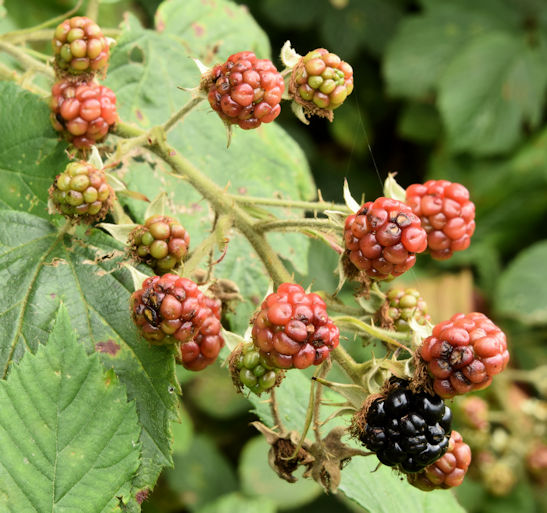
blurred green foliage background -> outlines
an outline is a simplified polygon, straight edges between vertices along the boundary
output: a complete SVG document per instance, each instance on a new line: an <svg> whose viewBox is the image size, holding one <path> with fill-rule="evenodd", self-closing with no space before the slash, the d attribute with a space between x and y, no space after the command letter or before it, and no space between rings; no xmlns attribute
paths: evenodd
<svg viewBox="0 0 547 513"><path fill-rule="evenodd" d="M547 127L544 120L547 79L547 1L539 0L241 0L269 36L274 57L288 38L300 54L324 46L352 64L355 75L355 88L345 105L336 111L334 123L314 118L309 127L303 126L286 107L278 120L303 147L324 199L342 201L342 183L345 176L355 197L377 198L388 172L397 172L397 180L404 186L431 178L458 181L467 186L477 207L477 228L470 249L441 264L426 257L420 258L410 280L415 287L427 282L444 295L465 296L464 304L489 314L508 331L513 366L525 372L547 362ZM324 496L314 482L300 480L293 486L279 480L266 464L264 443L248 424L252 418L247 400L234 394L226 370L215 367L202 376L179 371L184 393L183 424L175 426L175 468L167 470L142 508L146 513L191 512L198 513L299 511L363 511L340 497ZM515 485L495 497L479 480L467 479L457 494L469 513L539 512L547 508L541 486L546 484L545 476L531 477L523 461L511 462ZM0 21L0 31L35 25L72 7L73 0L3 0L7 16ZM137 15L146 26L152 27L157 0L102 0L98 20L103 27L117 27L127 9ZM337 279L329 274L335 266L335 255L318 250L310 261L310 275L331 284ZM518 389L529 398L541 400L540 390L521 381ZM442 275L469 270L464 280L445 281ZM436 311L436 323L455 312Z"/></svg>

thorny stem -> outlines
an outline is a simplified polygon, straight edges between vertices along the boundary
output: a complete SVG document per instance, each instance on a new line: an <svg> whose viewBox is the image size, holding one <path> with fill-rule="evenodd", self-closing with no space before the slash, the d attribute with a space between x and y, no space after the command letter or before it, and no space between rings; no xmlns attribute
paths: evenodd
<svg viewBox="0 0 547 513"><path fill-rule="evenodd" d="M321 442L320 421L319 421L322 391L322 386L321 382L317 379L316 384L315 398L313 414L313 426L315 437L317 442ZM331 366L330 360L326 360L321 366L320 370L316 378L325 378Z"/></svg>
<svg viewBox="0 0 547 513"><path fill-rule="evenodd" d="M182 120L187 114L204 100L204 96L194 96L178 111L169 118L167 122L163 125L163 129L166 134L177 122Z"/></svg>
<svg viewBox="0 0 547 513"><path fill-rule="evenodd" d="M25 82L25 76L18 73L0 62L0 79L3 79L15 82L15 83L22 84ZM29 83L25 84L25 88L34 93L40 96L44 96L49 95L47 91L36 85Z"/></svg>
<svg viewBox="0 0 547 513"><path fill-rule="evenodd" d="M283 432L284 428L279 414L275 392L275 388L272 388L270 394L270 399L269 399L272 416L274 424L274 428L277 426L280 431Z"/></svg>
<svg viewBox="0 0 547 513"><path fill-rule="evenodd" d="M260 205L276 207L283 207L308 210L310 211L335 210L350 213L352 212L344 205L329 202L319 201L315 202L311 201L297 201L288 199L274 198L267 198L239 195L230 195L230 197L240 205Z"/></svg>
<svg viewBox="0 0 547 513"><path fill-rule="evenodd" d="M361 364L357 363L341 345L340 345L331 351L331 355L340 366L343 370L348 376L355 384L362 385L362 376L363 378L362 369L366 368L365 364Z"/></svg>
<svg viewBox="0 0 547 513"><path fill-rule="evenodd" d="M270 221L263 221L255 223L254 227L258 232L277 231L301 231L301 229L310 228L326 228L334 230L342 231L343 228L334 224L328 219L306 218L300 219L293 219Z"/></svg>
<svg viewBox="0 0 547 513"><path fill-rule="evenodd" d="M413 355L414 353L412 350L397 340L395 338L401 338L401 340L407 340L408 336L404 334L400 334L382 329L371 325L349 316L340 316L332 319L335 323L345 324L351 327L354 327L386 343L403 349Z"/></svg>

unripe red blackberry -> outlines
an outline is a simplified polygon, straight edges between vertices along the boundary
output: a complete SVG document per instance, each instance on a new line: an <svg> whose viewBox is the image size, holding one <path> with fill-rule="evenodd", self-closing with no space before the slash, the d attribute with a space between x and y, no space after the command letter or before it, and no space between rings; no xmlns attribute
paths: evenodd
<svg viewBox="0 0 547 513"><path fill-rule="evenodd" d="M54 84L50 101L51 119L53 126L57 131L62 132L66 139L74 144L77 148L88 149L94 144L104 139L108 133L109 129L118 119L116 108L116 96L110 89L95 82L85 83L86 82L75 83L68 80L62 80Z"/></svg>
<svg viewBox="0 0 547 513"><path fill-rule="evenodd" d="M421 226L419 218L413 214L409 206L395 199L381 197L372 202L367 202L354 214L347 217L345 223L344 236L345 246L351 262L358 270L363 271L369 276L378 280L399 276L412 267L416 259L415 254L423 252L426 248L427 242L427 235Z"/></svg>
<svg viewBox="0 0 547 513"><path fill-rule="evenodd" d="M194 322L198 322L199 316L207 314L203 321L199 326L197 334L193 339L187 342L181 342L179 346L179 353L176 360L187 369L193 371L200 371L215 361L221 349L224 345L224 340L221 333L220 313L221 309L219 300L202 295L200 298L200 310L194 318Z"/></svg>
<svg viewBox="0 0 547 513"><path fill-rule="evenodd" d="M370 450L375 452L380 462L388 466L396 466L409 473L418 472L440 458L448 448L451 429L451 412L440 397L422 393L414 393L408 389L408 382L401 382L401 384L382 397L375 399L367 410L365 419L366 423L362 432L358 434L360 441Z"/></svg>
<svg viewBox="0 0 547 513"><path fill-rule="evenodd" d="M63 172L57 176L49 191L50 198L57 211L69 218L77 219L87 223L95 222L104 218L110 208L115 197L115 193L107 183L104 171L96 168L90 163L83 161L69 163Z"/></svg>
<svg viewBox="0 0 547 513"><path fill-rule="evenodd" d="M99 26L89 18L81 16L76 16L64 21L56 27L52 41L55 58L55 65L58 72L66 72L70 74L77 75L105 70L108 63L109 53L109 45Z"/></svg>
<svg viewBox="0 0 547 513"><path fill-rule="evenodd" d="M456 314L449 320L436 325L431 336L425 339L420 350L420 354L434 379L433 386L436 393L445 398L461 395L473 390L483 389L491 383L492 377L502 371L507 365L509 358L505 334L489 319L482 313L473 312L466 315L462 314Z"/></svg>
<svg viewBox="0 0 547 513"><path fill-rule="evenodd" d="M189 234L176 219L166 216L156 215L147 219L144 225L139 226L130 233L128 242L130 246L129 250L133 257L139 261L145 262L160 274L171 270L179 266L187 253L189 245Z"/></svg>
<svg viewBox="0 0 547 513"><path fill-rule="evenodd" d="M244 129L250 129L257 128L262 123L268 123L274 120L280 113L280 103L284 89L284 83L283 78L271 61L267 59L257 59L254 53L248 51L232 54L224 64L215 66L210 72L203 77L202 86L208 93L208 99L211 106L227 124L237 124Z"/></svg>
<svg viewBox="0 0 547 513"><path fill-rule="evenodd" d="M427 305L416 289L392 289L387 293L388 307L388 315L393 322L395 330L401 332L407 332L411 331L409 323L413 318L419 325L424 325L431 319L427 312Z"/></svg>
<svg viewBox="0 0 547 513"><path fill-rule="evenodd" d="M333 117L332 111L340 106L353 90L353 71L351 66L336 55L323 48L319 48L308 53L297 63L292 72L289 88L290 95L295 101L303 106L308 114L314 114L326 117L332 121Z"/></svg>
<svg viewBox="0 0 547 513"><path fill-rule="evenodd" d="M464 443L461 435L456 431L452 431L447 451L442 457L419 473L408 475L408 481L414 486L425 491L430 491L434 489L446 489L458 486L462 483L471 462L471 451L468 445Z"/></svg>
<svg viewBox="0 0 547 513"><path fill-rule="evenodd" d="M257 395L270 390L279 382L283 372L279 369L271 366L266 359L255 346L251 341L243 345L239 353L236 358L234 372L238 372L234 380L239 386L243 385Z"/></svg>
<svg viewBox="0 0 547 513"><path fill-rule="evenodd" d="M422 184L413 184L406 189L406 202L415 214L420 217L422 224L428 235L428 248L433 258L443 260L451 257L454 251L460 251L466 249L470 243L470 238L473 234L475 229L475 204L469 200L469 192L463 185L443 180L430 180Z"/></svg>
<svg viewBox="0 0 547 513"><path fill-rule="evenodd" d="M131 295L131 309L134 321L143 336L153 345L178 344L179 355L176 360L189 370L199 371L215 361L224 343L221 333L220 316L220 306L217 300L206 297L194 282L186 278L182 278L175 274L167 273L160 277L154 276L146 279L141 289Z"/></svg>
<svg viewBox="0 0 547 513"><path fill-rule="evenodd" d="M476 396L470 396L462 399L458 404L458 410L462 421L471 428L484 431L488 429L489 425L488 417L489 413L489 404L483 399Z"/></svg>
<svg viewBox="0 0 547 513"><path fill-rule="evenodd" d="M268 295L262 304L260 309L253 322L252 335L253 341L270 366L284 369L293 368L303 369L312 365L319 365L328 357L331 350L339 345L339 331L335 324L328 317L324 301L315 293L306 294L304 290L299 284L283 283L278 287L277 292Z"/></svg>

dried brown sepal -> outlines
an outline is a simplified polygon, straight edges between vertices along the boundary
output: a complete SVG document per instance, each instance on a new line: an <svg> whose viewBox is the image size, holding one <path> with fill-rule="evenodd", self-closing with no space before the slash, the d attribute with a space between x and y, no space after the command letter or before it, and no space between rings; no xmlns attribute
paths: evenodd
<svg viewBox="0 0 547 513"><path fill-rule="evenodd" d="M237 364L240 357L242 353L243 344L239 344L231 353L228 359L228 366L233 384L235 388L237 393L243 394L244 386L240 379L240 373Z"/></svg>
<svg viewBox="0 0 547 513"><path fill-rule="evenodd" d="M226 311L235 312L236 304L243 301L238 285L234 281L222 278L218 279L214 279L208 288L209 293L221 301L222 305L222 312ZM192 279L200 285L205 285L206 283L208 272L202 269L195 269L192 274Z"/></svg>
<svg viewBox="0 0 547 513"><path fill-rule="evenodd" d="M313 443L309 450L314 459L311 469L304 472L304 477L311 477L322 486L326 493L336 493L338 487L341 479L341 471L346 464L350 461L353 456L366 456L372 453L353 448L348 446L342 442L341 438L348 434L348 430L342 426L337 426L330 431L327 436L320 441Z"/></svg>
<svg viewBox="0 0 547 513"><path fill-rule="evenodd" d="M254 422L250 424L263 434L268 444L271 446L268 455L268 461L273 470L283 479L291 483L297 482L297 478L293 474L297 468L301 465L307 468L306 472L310 472L315 459L309 451L311 446L309 442L305 440L300 444L300 448L296 451L300 441L300 435L295 431L277 433L260 422Z"/></svg>
<svg viewBox="0 0 547 513"><path fill-rule="evenodd" d="M409 388L413 393L420 392L425 392L431 395L436 395L433 386L433 379L429 373L427 363L421 358L419 350L414 353L413 360L414 372L409 384Z"/></svg>
<svg viewBox="0 0 547 513"><path fill-rule="evenodd" d="M369 410L372 404L378 399L385 397L384 392L372 394L367 397L362 406L352 417L350 426L348 430L351 436L356 439L359 440L364 432L367 423L366 418Z"/></svg>
<svg viewBox="0 0 547 513"><path fill-rule="evenodd" d="M390 305L388 300L385 300L381 307L378 311L375 318L380 327L384 329L390 330L394 330L395 326L393 320L389 314Z"/></svg>
<svg viewBox="0 0 547 513"><path fill-rule="evenodd" d="M355 266L351 261L349 257L349 251L347 251L341 256L342 270L346 279L352 281L358 282L361 285L357 293L358 296L363 296L368 299L369 295L370 288L372 284L372 280L365 272L358 269Z"/></svg>

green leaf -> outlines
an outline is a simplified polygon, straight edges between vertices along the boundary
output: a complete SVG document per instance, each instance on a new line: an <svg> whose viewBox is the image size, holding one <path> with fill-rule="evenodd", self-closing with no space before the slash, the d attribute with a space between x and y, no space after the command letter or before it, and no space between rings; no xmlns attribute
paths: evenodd
<svg viewBox="0 0 547 513"><path fill-rule="evenodd" d="M228 462L215 446L211 439L203 435L197 435L186 453L174 453L174 468L166 470L167 481L172 490L178 493L187 508L194 511L202 507L206 504L227 493L235 491L237 487L237 482L233 471Z"/></svg>
<svg viewBox="0 0 547 513"><path fill-rule="evenodd" d="M238 492L226 495L198 510L198 513L258 513L276 513L275 503L266 497L247 497Z"/></svg>
<svg viewBox="0 0 547 513"><path fill-rule="evenodd" d="M0 292L0 304L6 305L0 316L0 367L3 377L7 373L9 366L20 359L27 351L36 352L40 343L44 344L60 300L65 304L78 338L88 353L99 352L103 365L114 370L127 389L128 397L136 401L138 417L142 427L143 462L135 481L135 487L152 486L163 466L171 464L169 420L176 418L177 384L174 374L174 360L168 349L151 346L139 336L129 313L129 298L133 288L130 272L118 268L124 253L112 238L94 229L82 239L84 228L74 236L62 236L46 221L29 214L10 211L0 211L0 278L4 284Z"/></svg>
<svg viewBox="0 0 547 513"><path fill-rule="evenodd" d="M465 513L464 509L459 505L451 491L440 490L429 492L424 492L413 487L395 473L392 469L382 465L375 471L379 461L374 457L354 457L343 471L341 484L339 489L348 497L371 513L437 513L441 511L445 513Z"/></svg>
<svg viewBox="0 0 547 513"><path fill-rule="evenodd" d="M302 470L297 471L295 475L300 478L294 483L289 483L281 479L268 464L267 454L269 446L263 436L258 436L248 441L243 449L240 457L239 472L243 491L247 494L254 496L266 497L275 503L279 509L288 509L300 507L310 502L321 494L321 488L317 483L300 477Z"/></svg>
<svg viewBox="0 0 547 513"><path fill-rule="evenodd" d="M404 107L399 119L397 129L399 134L405 138L418 143L432 143L436 141L442 130L441 122L439 114L435 107L429 104L413 102Z"/></svg>
<svg viewBox="0 0 547 513"><path fill-rule="evenodd" d="M155 23L158 32L175 36L192 57L198 58L208 65L226 60L228 56L243 50L252 51L260 58L270 58L270 46L266 35L249 13L246 7L239 5L227 0L213 0L208 2L198 1L188 1L180 2L166 1L161 4L156 12ZM213 56L216 62L210 62Z"/></svg>
<svg viewBox="0 0 547 513"><path fill-rule="evenodd" d="M30 212L43 217L48 217L47 208L48 190L56 175L62 172L68 161L64 151L66 144L58 141L58 137L51 125L47 103L37 96L22 89L10 82L0 82L0 139L2 143L0 150L0 208L8 208Z"/></svg>
<svg viewBox="0 0 547 513"><path fill-rule="evenodd" d="M539 122L544 102L545 87L547 83L547 71L544 66L545 54L540 48L532 48L522 39L513 35L499 32L489 34L469 44L450 64L443 75L439 87L439 108L445 124L451 147L456 151L469 151L477 155L509 152L522 137L522 124L527 123L534 128Z"/></svg>
<svg viewBox="0 0 547 513"><path fill-rule="evenodd" d="M97 354L88 357L72 330L67 311L62 305L46 346L40 345L35 355L27 353L13 369L7 381L0 381L0 503L3 511L17 512L30 511L38 513L72 511L93 513L118 511L119 500L125 501L131 488L131 480L139 464L140 444L138 440L140 431L134 402L128 403L125 390L112 373L104 373Z"/></svg>
<svg viewBox="0 0 547 513"><path fill-rule="evenodd" d="M517 13L500 0L485 0L478 2L471 0L461 0L457 2L428 2L424 14L406 17L400 24L397 33L388 46L384 62L384 73L390 94L414 98L422 98L434 91L439 78L450 62L462 52L462 47L492 30L516 31L519 26ZM463 76L468 77L468 69Z"/></svg>
<svg viewBox="0 0 547 513"><path fill-rule="evenodd" d="M512 261L504 271L499 280L497 293L495 297L496 301L496 308L499 313L518 319L528 324L547 324L547 281L538 278L547 274L547 240L543 240L524 250Z"/></svg>

